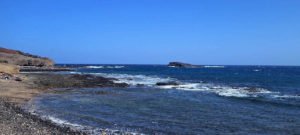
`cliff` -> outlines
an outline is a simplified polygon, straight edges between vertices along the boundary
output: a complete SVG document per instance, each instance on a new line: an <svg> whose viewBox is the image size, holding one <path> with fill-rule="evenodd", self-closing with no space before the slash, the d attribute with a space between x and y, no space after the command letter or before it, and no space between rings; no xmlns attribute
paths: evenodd
<svg viewBox="0 0 300 135"><path fill-rule="evenodd" d="M44 67L51 67L55 64L54 63L51 59L45 57L41 57L36 55L28 54L30 53L25 53L20 51L3 48L0 47L0 63L4 63L21 66L27 66Z"/></svg>

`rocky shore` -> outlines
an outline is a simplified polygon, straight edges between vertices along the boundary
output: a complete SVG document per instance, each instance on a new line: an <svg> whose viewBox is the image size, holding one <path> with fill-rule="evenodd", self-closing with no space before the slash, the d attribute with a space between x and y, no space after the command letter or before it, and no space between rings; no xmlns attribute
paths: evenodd
<svg viewBox="0 0 300 135"><path fill-rule="evenodd" d="M102 87L127 87L128 85L124 83L116 83L112 82L116 79L110 78L106 78L99 76L88 75L70 74L39 73L28 73L24 74L12 75L10 79L0 79L0 134L8 135L15 134L42 135L40 134L86 134L79 131L74 131L69 128L57 126L56 124L46 120L40 118L29 113L22 109L23 105L36 96L43 93L52 91L50 89L61 88L79 88ZM20 78L19 82L13 78Z"/></svg>
<svg viewBox="0 0 300 135"><path fill-rule="evenodd" d="M73 74L62 74L50 73L48 72L67 71L71 71L74 69L63 67L56 67L51 59L15 50L8 49L0 47L0 135L25 134L32 135L55 134L85 134L78 131L73 131L66 127L61 127L49 121L40 118L29 113L22 109L22 106L36 96L43 93L51 91L51 89L62 88L80 88L103 87L126 87L129 85L125 83L113 83L117 79L111 78L105 78L100 76Z"/></svg>
<svg viewBox="0 0 300 135"><path fill-rule="evenodd" d="M6 102L10 99L0 98L0 134L3 135L17 135L21 134L26 135L41 135L56 134L77 135L81 135L86 134L79 131L72 131L70 128L66 127L61 127L54 124L49 121L43 120L36 116L34 116L26 112L17 105L12 103Z"/></svg>
<svg viewBox="0 0 300 135"><path fill-rule="evenodd" d="M20 68L20 72L53 72L68 71L75 71L71 68L59 67L53 67L55 66L51 67L43 67L27 66L21 66Z"/></svg>

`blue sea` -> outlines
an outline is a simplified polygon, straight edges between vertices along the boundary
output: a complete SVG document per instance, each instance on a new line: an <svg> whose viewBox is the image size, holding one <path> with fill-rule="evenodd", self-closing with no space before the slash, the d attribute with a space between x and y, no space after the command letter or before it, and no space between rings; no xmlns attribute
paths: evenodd
<svg viewBox="0 0 300 135"><path fill-rule="evenodd" d="M113 78L117 78L116 83L127 83L131 86L127 88L94 88L72 89L56 89L51 92L41 95L31 101L28 106L28 110L34 114L53 121L61 125L85 131L91 134L99 134L103 132L110 134L227 134L300 134L300 67L292 66L205 66L198 68L175 68L162 65L58 65L62 66L74 67L77 70L70 72L63 72L60 74L89 74ZM180 85L156 86L157 82L176 82Z"/></svg>

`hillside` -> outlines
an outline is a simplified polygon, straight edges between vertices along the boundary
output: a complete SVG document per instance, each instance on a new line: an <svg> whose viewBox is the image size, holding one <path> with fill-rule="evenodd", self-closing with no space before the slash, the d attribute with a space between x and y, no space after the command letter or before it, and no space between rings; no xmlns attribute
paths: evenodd
<svg viewBox="0 0 300 135"><path fill-rule="evenodd" d="M36 55L28 54L30 53L25 53L20 51L8 49L0 47L0 63L4 63L21 66L28 66L45 67L51 67L55 64L54 63L51 59L45 57L41 57Z"/></svg>

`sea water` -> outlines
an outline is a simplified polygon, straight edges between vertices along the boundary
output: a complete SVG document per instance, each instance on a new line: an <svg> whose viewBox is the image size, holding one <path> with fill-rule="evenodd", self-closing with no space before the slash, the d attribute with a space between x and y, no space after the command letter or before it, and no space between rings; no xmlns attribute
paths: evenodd
<svg viewBox="0 0 300 135"><path fill-rule="evenodd" d="M28 110L33 113L63 126L67 126L93 134L98 134L102 132L118 134L228 134L300 134L300 67L268 66L205 66L198 68L177 68L160 65L66 65L77 69L72 72L62 72L65 74L89 74L113 78L117 78L114 83L127 83L131 86L127 88L101 88L61 89L53 90L53 92L42 95L31 101ZM157 82L175 82L179 85L156 86Z"/></svg>

